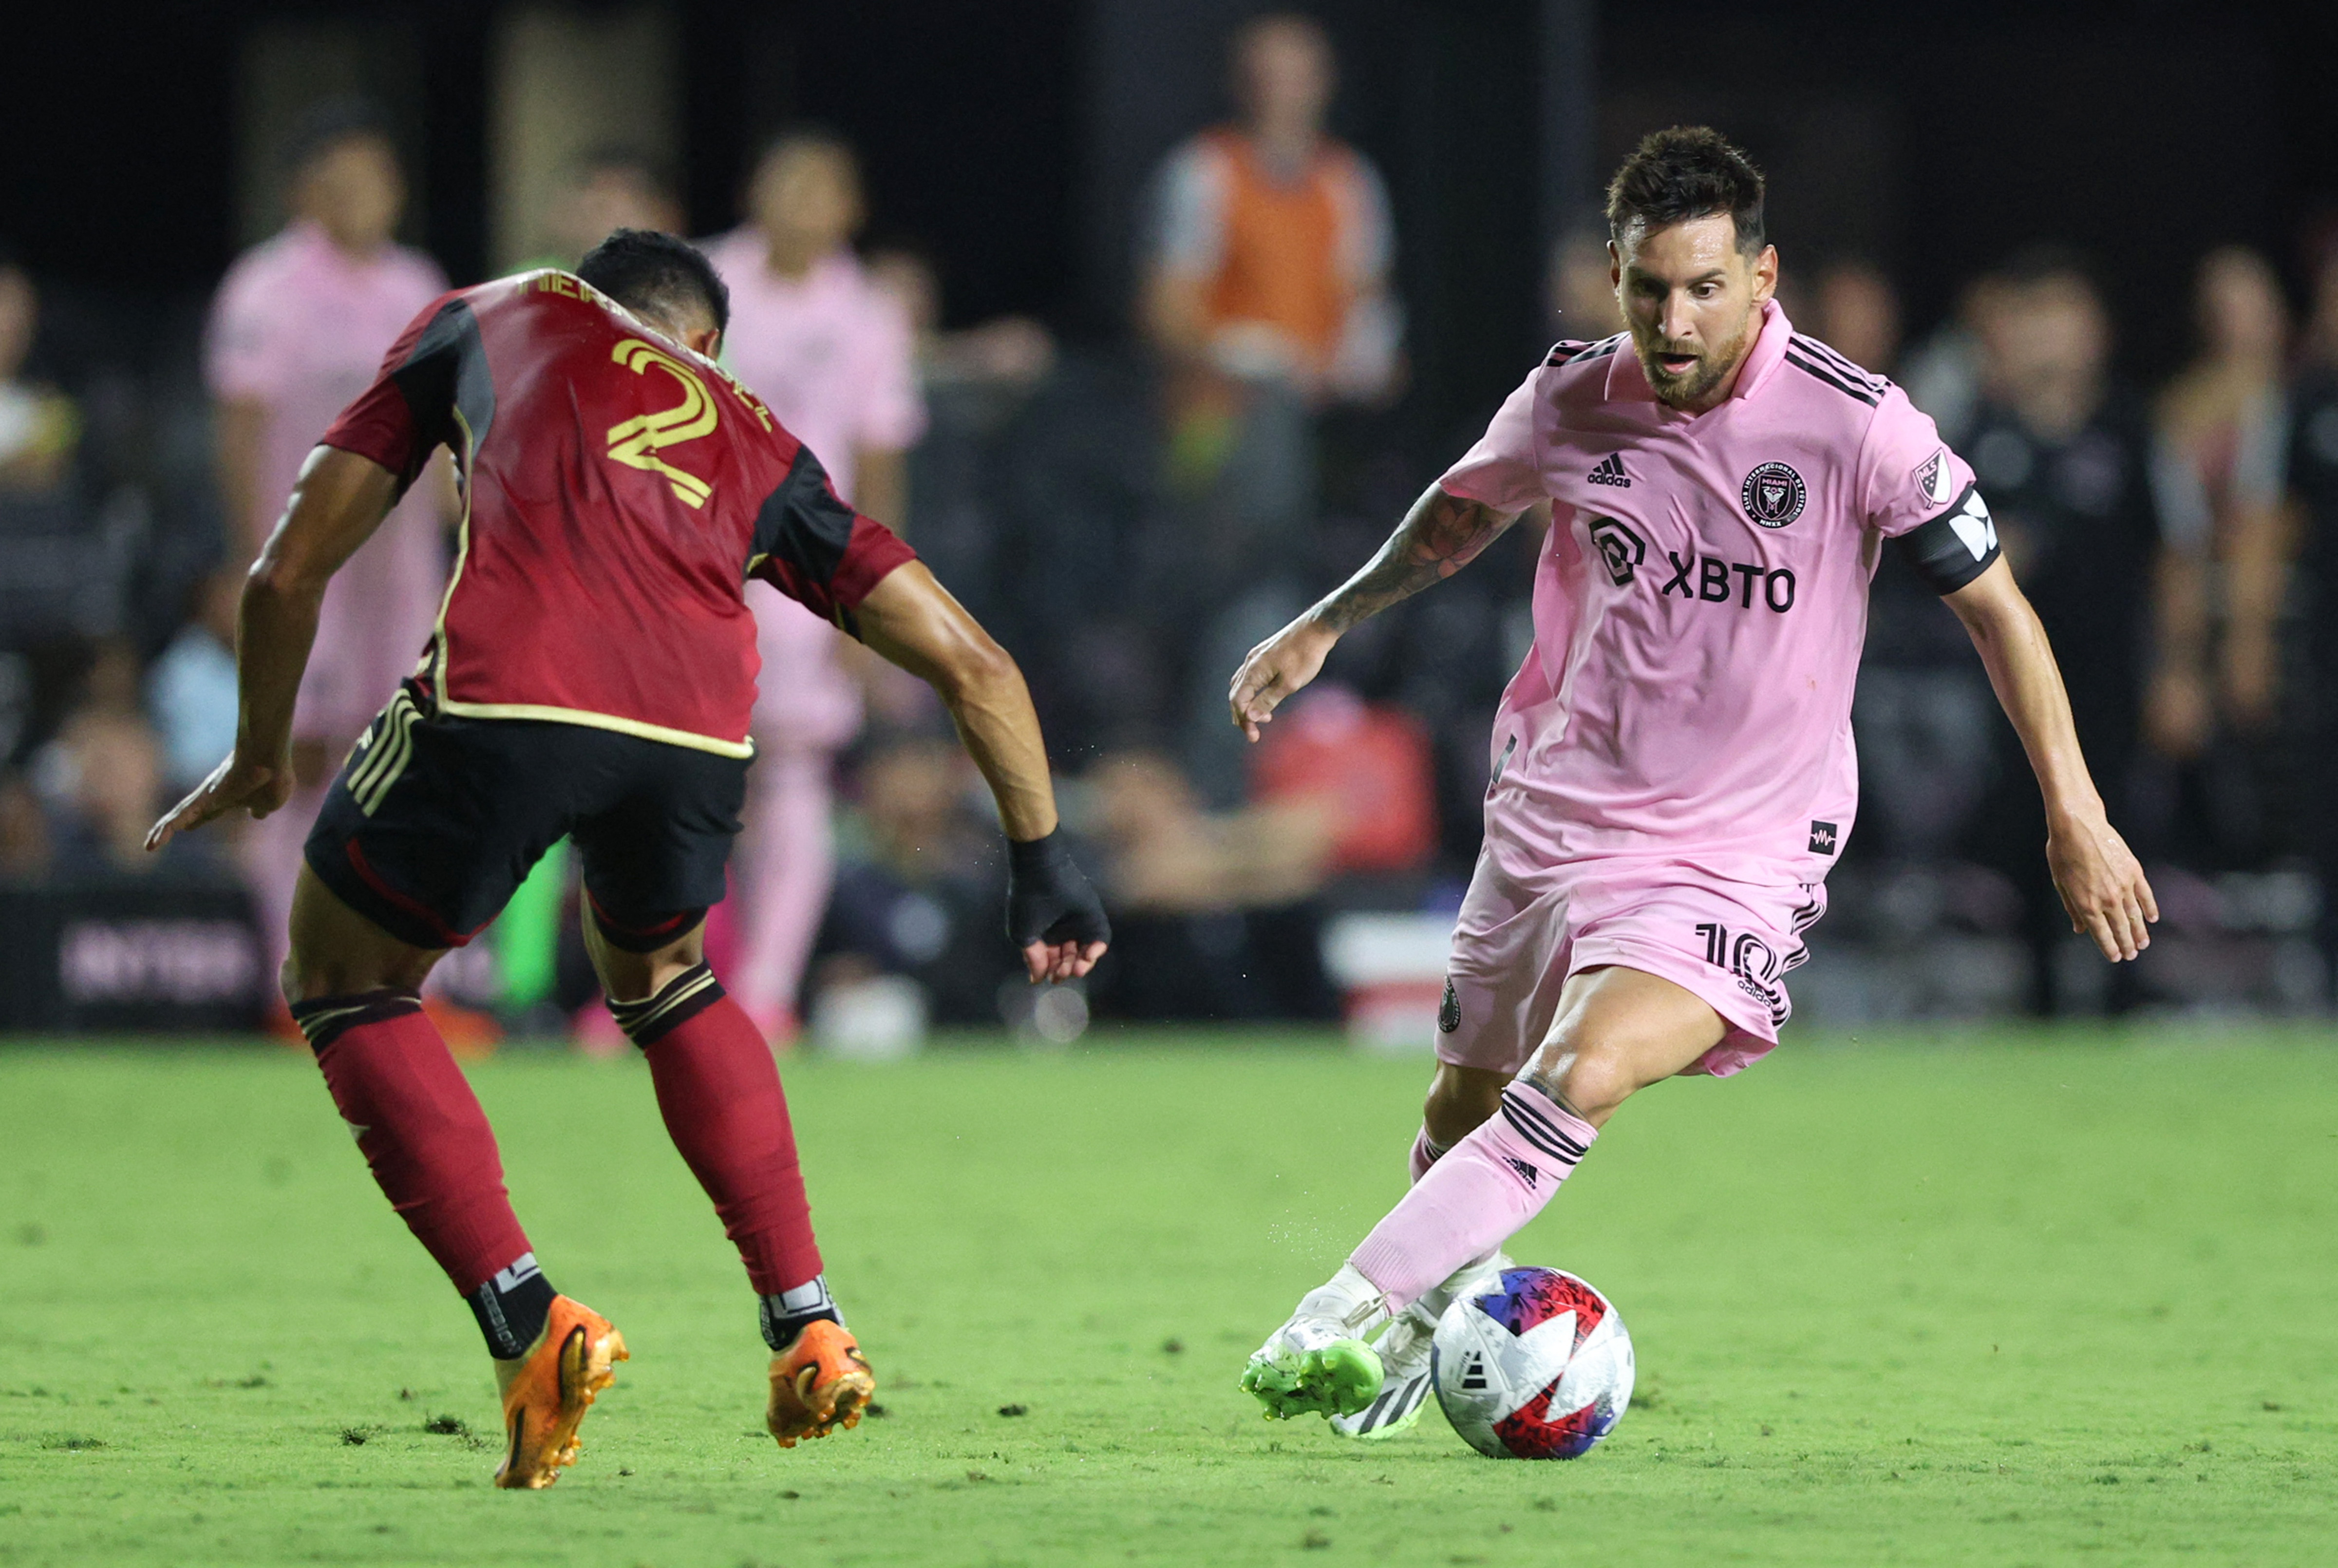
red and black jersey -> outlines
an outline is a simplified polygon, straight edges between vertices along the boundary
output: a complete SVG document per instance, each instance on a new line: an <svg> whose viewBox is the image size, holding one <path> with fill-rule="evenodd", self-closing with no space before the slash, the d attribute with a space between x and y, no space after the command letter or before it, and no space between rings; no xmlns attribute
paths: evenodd
<svg viewBox="0 0 2338 1568"><path fill-rule="evenodd" d="M758 576L848 630L861 598L914 553L891 532L841 502L813 454L775 421L764 403L711 361L673 342L574 276L547 270L450 293L423 311L389 351L377 382L339 416L322 442L378 462L410 485L434 446L447 444L461 466L466 508L453 578L418 676L444 710L468 718L545 720L593 726L732 756L745 756L759 664L753 618L743 598L746 579Z"/></svg>

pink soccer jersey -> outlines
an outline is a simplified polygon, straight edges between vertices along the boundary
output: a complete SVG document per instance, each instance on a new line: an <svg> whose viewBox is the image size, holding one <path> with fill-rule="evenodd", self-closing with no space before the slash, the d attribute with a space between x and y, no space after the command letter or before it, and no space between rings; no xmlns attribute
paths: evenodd
<svg viewBox="0 0 2338 1568"><path fill-rule="evenodd" d="M1448 493L1511 512L1550 497L1554 514L1532 591L1536 643L1506 692L1491 738L1496 775L1488 799L1488 844L1515 875L1585 859L1658 858L1724 881L1781 888L1822 882L1852 829L1857 795L1850 711L1865 627L1867 589L1881 541L1949 514L1978 562L1996 543L1970 472L1901 390L1793 329L1773 302L1729 400L1700 416L1675 411L1655 400L1626 338L1561 345L1505 402L1484 436L1440 481Z"/></svg>
<svg viewBox="0 0 2338 1568"><path fill-rule="evenodd" d="M371 260L351 260L314 224L298 220L275 238L248 251L230 269L214 302L206 345L206 376L211 394L223 401L257 401L267 409L254 519L231 519L231 530L264 533L282 509L306 457L338 416L372 383L383 355L414 317L447 287L436 264L417 251L394 247ZM295 731L303 738L345 742L358 736L414 665L430 634L447 576L446 546L430 485L417 485L328 586L319 631L296 706Z"/></svg>
<svg viewBox="0 0 2338 1568"><path fill-rule="evenodd" d="M821 258L801 280L783 278L769 270L766 241L750 226L708 242L704 249L732 293L732 317L722 352L723 364L770 405L776 417L820 458L840 496L853 501L857 452L864 448L906 450L925 430L925 408L916 378L913 336L907 315L897 300L875 286L849 251ZM755 732L762 744L821 749L843 744L859 726L859 695L837 662L837 633L795 603L775 593L753 593L749 599L757 617L762 671L755 717Z"/></svg>

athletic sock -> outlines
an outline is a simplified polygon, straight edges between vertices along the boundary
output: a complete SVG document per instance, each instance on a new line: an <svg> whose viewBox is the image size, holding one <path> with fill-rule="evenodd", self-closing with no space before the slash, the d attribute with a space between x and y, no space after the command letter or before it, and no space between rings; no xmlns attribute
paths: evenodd
<svg viewBox="0 0 2338 1568"><path fill-rule="evenodd" d="M842 1317L821 1275L809 1282L775 1294L764 1294L760 1297L760 1325L766 1343L774 1352L785 1349L811 1321L825 1319L843 1326Z"/></svg>
<svg viewBox="0 0 2338 1568"><path fill-rule="evenodd" d="M1540 1211L1595 1140L1597 1131L1537 1089L1516 1081L1504 1091L1499 1112L1462 1139L1420 1179L1351 1256L1351 1264L1381 1290L1392 1309L1401 1309L1449 1279L1464 1264L1500 1245Z"/></svg>
<svg viewBox="0 0 2338 1568"><path fill-rule="evenodd" d="M469 1298L519 1259L534 1266L527 1240L509 1203L493 1131L461 1071L413 991L385 989L296 1003L290 1009L315 1052L329 1092L385 1195L460 1293ZM505 1355L489 1332L490 1350Z"/></svg>
<svg viewBox="0 0 2338 1568"><path fill-rule="evenodd" d="M702 963L639 1003L612 1004L611 1012L647 1058L661 1112L673 1142L714 1205L759 1296L777 1297L821 1277L822 1265L814 1238L788 1109L771 1046Z"/></svg>
<svg viewBox="0 0 2338 1568"><path fill-rule="evenodd" d="M540 1270L532 1252L527 1252L489 1278L467 1297L493 1357L513 1360L524 1355L542 1333L556 1294Z"/></svg>
<svg viewBox="0 0 2338 1568"><path fill-rule="evenodd" d="M1409 1161L1410 1181L1417 1184L1431 1167L1449 1152L1449 1146L1438 1143L1431 1138L1425 1125L1420 1131L1411 1147Z"/></svg>

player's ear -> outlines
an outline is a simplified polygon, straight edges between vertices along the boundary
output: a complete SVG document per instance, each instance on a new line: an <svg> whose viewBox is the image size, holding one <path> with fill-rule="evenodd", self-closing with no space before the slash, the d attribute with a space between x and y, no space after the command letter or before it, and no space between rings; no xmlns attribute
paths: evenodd
<svg viewBox="0 0 2338 1568"><path fill-rule="evenodd" d="M1765 304L1775 296L1779 273L1779 260L1774 246L1765 244L1754 263L1754 298L1756 304Z"/></svg>

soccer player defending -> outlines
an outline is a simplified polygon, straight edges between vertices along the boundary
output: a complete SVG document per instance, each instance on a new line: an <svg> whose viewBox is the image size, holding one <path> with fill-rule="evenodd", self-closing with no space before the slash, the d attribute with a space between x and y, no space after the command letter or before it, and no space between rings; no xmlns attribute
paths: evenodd
<svg viewBox="0 0 2338 1568"><path fill-rule="evenodd" d="M284 994L380 1187L476 1314L500 1382L509 1444L497 1485L540 1488L575 1457L577 1424L627 1350L609 1321L551 1289L513 1211L490 1125L417 996L432 965L489 922L538 858L565 834L582 854L587 943L619 1023L645 1054L665 1125L742 1253L772 1354L767 1425L782 1447L857 1422L875 1383L825 1284L781 1083L769 1046L702 961L700 926L722 881L753 750L747 737L758 669L745 582L761 577L936 686L993 790L1009 842L1008 924L1034 981L1087 974L1109 935L1100 905L1061 843L1040 731L1018 669L893 534L840 502L815 457L716 364L728 294L702 255L669 236L620 230L569 273L542 270L447 295L422 312L311 456L244 589L240 622L241 722L234 753L150 835L150 847L239 808L262 818L288 801L293 703L328 584L444 443L460 464L466 514L453 579L421 662L348 759L309 835L293 906Z"/></svg>
<svg viewBox="0 0 2338 1568"><path fill-rule="evenodd" d="M1506 1262L1497 1249L1548 1202L1626 1096L1675 1073L1734 1074L1772 1049L1790 1009L1782 977L1807 956L1801 938L1825 909L1824 878L1852 825L1857 791L1850 715L1871 573L1882 541L1892 540L1965 623L2038 779L2050 826L2045 854L2072 922L2113 961L2136 957L2157 913L2151 890L2090 781L2052 653L2005 560L1970 472L1898 387L1794 330L1773 299L1778 262L1763 234L1762 176L1714 131L1674 128L1644 140L1608 187L1609 266L1629 331L1596 343L1560 342L1361 573L1249 655L1232 684L1233 719L1253 740L1278 704L1311 681L1343 631L1463 567L1531 505L1553 504L1532 597L1537 639L1498 711L1481 857L1456 926L1437 1055L1406 1197L1250 1360L1242 1380L1273 1418L1321 1413L1347 1436L1384 1436L1413 1421L1429 1384L1429 1342L1439 1312Z"/></svg>

